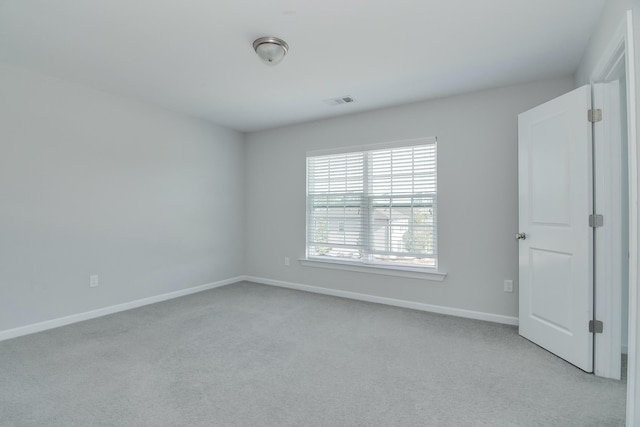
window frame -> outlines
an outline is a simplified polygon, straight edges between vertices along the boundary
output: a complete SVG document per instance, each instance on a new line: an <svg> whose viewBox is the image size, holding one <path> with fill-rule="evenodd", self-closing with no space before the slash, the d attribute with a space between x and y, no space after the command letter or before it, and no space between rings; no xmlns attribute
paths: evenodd
<svg viewBox="0 0 640 427"><path fill-rule="evenodd" d="M415 139L365 145L344 147L335 149L308 151L306 155L306 169L305 202L306 206L305 237L305 257L299 260L302 265L314 267L331 268L342 270L357 271L380 274L442 281L447 274L438 270L438 232L437 177L438 173L437 160L437 137L425 137ZM434 144L436 148L435 161L435 194L429 195L433 199L429 206L434 209L432 226L434 234L433 238L434 252L433 258L435 266L427 266L415 264L398 262L385 262L378 260L372 260L373 256L383 254L384 251L374 249L375 242L372 238L367 245L367 258L359 260L354 260L346 258L317 256L310 255L310 224L312 217L310 212L309 185L309 159L315 157L345 154L362 154L367 158L368 152L409 147ZM409 199L425 197L422 193L413 193L409 195L397 196L392 194L384 196L372 194L367 187L368 181L367 161L364 161L363 172L364 187L362 194L362 203L372 204L373 199L389 199L390 210L394 206L393 197ZM372 233L373 227L370 225L373 217L373 209L369 209L365 219L366 225L362 226L365 233ZM385 254L393 256L398 254L392 252ZM412 256L407 251L404 256Z"/></svg>

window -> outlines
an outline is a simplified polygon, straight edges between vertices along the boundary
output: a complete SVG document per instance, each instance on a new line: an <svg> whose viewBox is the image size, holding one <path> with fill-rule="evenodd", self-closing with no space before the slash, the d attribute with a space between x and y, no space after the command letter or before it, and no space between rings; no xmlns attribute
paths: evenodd
<svg viewBox="0 0 640 427"><path fill-rule="evenodd" d="M433 269L437 268L436 191L436 138L431 138L370 147L365 150L307 156L307 259L366 264Z"/></svg>

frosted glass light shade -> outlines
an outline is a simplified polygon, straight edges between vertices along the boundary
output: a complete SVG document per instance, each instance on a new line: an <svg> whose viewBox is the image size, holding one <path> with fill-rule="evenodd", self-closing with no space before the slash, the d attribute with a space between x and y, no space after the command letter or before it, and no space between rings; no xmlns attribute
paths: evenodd
<svg viewBox="0 0 640 427"><path fill-rule="evenodd" d="M256 53L267 65L274 65L280 62L284 57L288 51L288 44L279 38L273 37L263 37L254 41L253 46Z"/></svg>

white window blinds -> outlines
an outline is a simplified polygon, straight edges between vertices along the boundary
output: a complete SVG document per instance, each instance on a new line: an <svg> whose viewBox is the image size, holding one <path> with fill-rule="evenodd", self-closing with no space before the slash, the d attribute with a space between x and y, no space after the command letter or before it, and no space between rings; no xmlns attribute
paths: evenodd
<svg viewBox="0 0 640 427"><path fill-rule="evenodd" d="M436 193L436 143L434 138L407 145L361 151L307 157L307 257L367 263L378 263L419 267L437 268Z"/></svg>

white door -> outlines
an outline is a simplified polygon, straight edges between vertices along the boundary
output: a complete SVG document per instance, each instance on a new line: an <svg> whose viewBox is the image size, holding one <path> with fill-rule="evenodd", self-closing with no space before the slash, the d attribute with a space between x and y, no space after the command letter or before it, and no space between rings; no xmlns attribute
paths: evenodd
<svg viewBox="0 0 640 427"><path fill-rule="evenodd" d="M519 268L520 295L519 306L519 331L521 335L584 370L591 373L593 366L593 339L588 327L592 316L593 287L592 260L592 229L589 225L589 215L592 211L592 126L588 119L588 111L591 107L590 86L584 86L519 115L518 165L519 169Z"/></svg>

